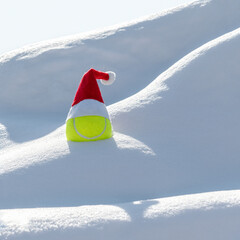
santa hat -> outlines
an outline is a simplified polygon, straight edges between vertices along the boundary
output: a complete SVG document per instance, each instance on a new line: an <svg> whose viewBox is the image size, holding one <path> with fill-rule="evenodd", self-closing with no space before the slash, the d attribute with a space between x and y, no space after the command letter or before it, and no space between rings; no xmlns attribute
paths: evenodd
<svg viewBox="0 0 240 240"><path fill-rule="evenodd" d="M116 75L115 73L110 71L104 72L98 71L94 69L90 69L89 71L84 74L78 88L74 99L72 105L68 114L67 119L84 116L100 116L105 117L109 119L109 116L101 94L97 81L97 79L100 79L102 84L107 85L111 85L115 81Z"/></svg>

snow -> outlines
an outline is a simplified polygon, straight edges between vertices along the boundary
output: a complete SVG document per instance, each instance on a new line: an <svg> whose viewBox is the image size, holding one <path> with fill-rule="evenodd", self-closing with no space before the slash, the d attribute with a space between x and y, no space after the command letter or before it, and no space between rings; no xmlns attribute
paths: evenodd
<svg viewBox="0 0 240 240"><path fill-rule="evenodd" d="M236 0L214 0L210 1L199 1L155 15L95 33L72 36L34 45L2 55L0 59L0 115L0 239L170 239L239 239L240 233L238 224L240 217L239 166L240 148L239 139L240 125L239 98L240 27L240 2ZM100 87L114 126L114 137L108 140L86 143L67 142L65 135L65 120L80 79L83 73L91 67L104 71L111 70L117 73L117 80L113 85Z"/></svg>
<svg viewBox="0 0 240 240"><path fill-rule="evenodd" d="M1 231L0 237L11 239L74 239L150 239L207 239L239 239L240 203L240 191L222 191L220 192L206 193L141 201L115 205L103 205L71 207L47 208L22 209L0 210Z"/></svg>
<svg viewBox="0 0 240 240"><path fill-rule="evenodd" d="M105 102L109 105L133 95L144 88L161 73L169 68L177 61L189 53L207 42L216 38L239 27L239 3L235 0L230 3L224 0L217 1L197 1L186 7L181 7L130 23L118 26L99 32L79 35L38 44L8 53L0 57L0 61L3 63L0 72L2 88L0 90L0 107L2 111L12 112L23 111L32 113L47 112L59 113L64 118L78 86L80 77L85 72L91 67L106 71L113 71L117 73L117 81L110 87L100 86L103 93ZM9 95L10 91L14 93L14 99Z"/></svg>

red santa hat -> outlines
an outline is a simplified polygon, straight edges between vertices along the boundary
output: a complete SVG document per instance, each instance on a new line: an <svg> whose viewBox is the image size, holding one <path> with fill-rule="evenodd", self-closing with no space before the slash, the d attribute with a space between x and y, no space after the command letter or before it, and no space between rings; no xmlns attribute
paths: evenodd
<svg viewBox="0 0 240 240"><path fill-rule="evenodd" d="M104 72L98 71L94 69L90 69L89 71L84 74L78 88L70 110L68 114L67 120L71 118L83 116L89 116L94 115L106 117L109 119L109 116L101 94L97 81L97 79L100 79L102 84L107 85L111 85L115 81L116 75L115 73L110 71Z"/></svg>

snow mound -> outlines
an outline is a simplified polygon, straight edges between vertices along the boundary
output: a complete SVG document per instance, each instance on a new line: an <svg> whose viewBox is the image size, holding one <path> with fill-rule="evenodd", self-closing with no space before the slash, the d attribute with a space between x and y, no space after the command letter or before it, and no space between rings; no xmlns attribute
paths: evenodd
<svg viewBox="0 0 240 240"><path fill-rule="evenodd" d="M146 199L169 195L226 189L238 186L239 149L238 134L240 130L240 113L236 110L240 104L239 93L240 88L238 78L240 74L239 69L236 63L240 61L240 54L235 52L240 46L240 28L208 43L190 53L163 73L148 86L137 94L109 107L115 131L121 132L115 134L114 138L105 141L88 144L66 143L65 126L61 127L47 136L2 150L0 166L5 195L0 201L3 207L51 206L124 202L142 199ZM26 188L26 183L32 183Z"/></svg>
<svg viewBox="0 0 240 240"><path fill-rule="evenodd" d="M110 87L101 87L105 101L108 105L124 99L141 90L160 74L184 56L207 42L235 29L240 26L239 1L235 0L228 1L224 0L213 1L196 1L189 5L171 10L136 21L108 29L101 32L74 36L62 39L53 40L45 43L41 43L5 54L0 57L0 77L1 81L0 96L0 110L14 113L18 112L47 113L58 113L64 118L71 104L81 76L91 67L105 71L111 70L117 73L118 81Z"/></svg>
<svg viewBox="0 0 240 240"><path fill-rule="evenodd" d="M134 202L116 205L103 205L74 207L22 209L0 210L0 237L11 239L26 239L24 240L35 239L37 235L42 239L68 239L70 236L72 240L79 239L147 239L150 237L152 239L184 239L188 240L193 239L227 239L230 235L232 239L239 239L240 205L240 191L225 191L173 197Z"/></svg>
<svg viewBox="0 0 240 240"><path fill-rule="evenodd" d="M167 238L172 239L222 239L231 236L231 239L238 239L240 235L234 222L239 221L239 191L221 191L239 189L240 146L238 141L240 129L240 97L239 67L240 57L240 26L240 1L211 0L213 1L200 1L131 23L89 35L72 37L43 43L3 55L0 61L0 77L3 88L0 89L0 187L2 194L0 200L0 236L9 239L31 239L35 236L46 239L76 239L81 236L85 239L94 239L100 235L103 239L122 238L126 232L131 233L123 239ZM114 137L108 140L81 144L66 141L64 121L80 78L84 71L92 67L101 70L112 70L117 73L118 81L111 87L102 87L102 93L111 116L115 132ZM206 236L199 229L200 224L206 230ZM186 195L200 192L213 192L193 195Z"/></svg>

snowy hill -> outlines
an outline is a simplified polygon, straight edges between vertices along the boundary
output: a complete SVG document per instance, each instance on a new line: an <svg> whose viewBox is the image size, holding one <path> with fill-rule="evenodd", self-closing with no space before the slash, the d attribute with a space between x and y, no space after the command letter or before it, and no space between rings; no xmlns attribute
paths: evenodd
<svg viewBox="0 0 240 240"><path fill-rule="evenodd" d="M238 140L240 131L240 114L239 110L240 98L240 72L238 64L240 60L240 2L236 0L214 0L210 1L199 1L127 24L113 27L100 32L78 35L37 44L0 56L0 112L0 187L1 191L0 208L0 239L80 239L160 239L227 239L239 239L240 233L237 223L240 219L239 167L240 145ZM74 143L66 141L64 122L82 74L91 67L101 70L114 70L117 74L117 83L109 87L100 87L111 116L115 133L113 139L89 143Z"/></svg>

